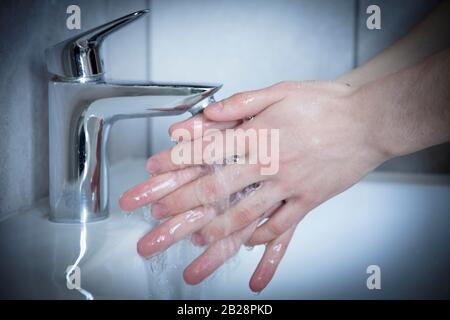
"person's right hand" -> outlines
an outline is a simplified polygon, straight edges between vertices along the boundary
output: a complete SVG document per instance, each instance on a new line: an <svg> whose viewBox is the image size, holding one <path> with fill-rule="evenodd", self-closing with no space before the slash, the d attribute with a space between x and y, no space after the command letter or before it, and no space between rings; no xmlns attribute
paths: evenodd
<svg viewBox="0 0 450 320"><path fill-rule="evenodd" d="M191 210L183 214L178 215L161 223L153 229L138 242L138 251L142 256L150 257L165 250L178 241L190 235L192 243L198 246L204 246L205 243L198 232L210 222L216 216L225 213L217 207L208 207L209 214L205 215L203 211ZM214 174L210 168L202 166L196 166L172 171L154 176L125 193L119 201L123 210L130 211L150 203L154 203L186 184L208 174ZM231 234L225 238L207 247L204 253L196 259L185 269L184 276L186 282L192 284L198 283L210 275L229 259L236 254L239 250L250 238L257 226L256 222L245 228ZM259 292L270 282L287 248L293 234L294 228L291 231L266 244L264 253L250 281L250 287L252 291ZM171 130L182 127L192 133L201 126L201 130L214 129L220 130L237 127L242 121L218 122L210 121L201 114L171 126ZM281 203L276 205L265 213L263 218L270 217L281 205Z"/></svg>
<svg viewBox="0 0 450 320"><path fill-rule="evenodd" d="M244 130L277 129L280 133L279 171L269 176L260 174L261 164L230 165L212 174L199 175L154 203L151 210L155 217L161 219L172 217L169 221L185 221L194 210L205 219L188 232L196 232L201 224L201 230L197 234L199 241L213 246L233 234L254 226L260 221L269 209L278 207L272 216L252 233L246 243L253 245L273 242L280 238L289 240L296 225L313 208L349 187L389 157L377 139L375 123L379 115L353 96L353 89L338 82L284 82L265 89L238 94L207 107L204 113L205 118L220 123L238 121L256 115L252 121L240 122L236 126ZM210 213L208 204L213 204L253 183L261 183L261 188L228 209L225 214L216 216ZM190 167L173 163L171 157L172 150L167 150L151 157L148 162L148 172L159 175ZM164 232L164 228L157 228L139 242L140 254L148 255L167 247L161 247L157 241ZM206 273L201 270L200 266L196 269L187 269L184 276L188 280L201 280ZM223 157L228 159L234 155L224 150ZM183 144L196 142L184 141L172 149L182 148ZM242 157L249 156L249 153L238 155Z"/></svg>

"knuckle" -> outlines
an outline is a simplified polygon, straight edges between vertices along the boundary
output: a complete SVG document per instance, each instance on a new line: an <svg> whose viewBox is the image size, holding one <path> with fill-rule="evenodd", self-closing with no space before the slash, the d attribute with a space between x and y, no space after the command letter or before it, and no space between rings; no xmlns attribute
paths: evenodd
<svg viewBox="0 0 450 320"><path fill-rule="evenodd" d="M236 103L237 104L241 104L248 100L250 96L248 92L241 92L232 96L232 101Z"/></svg>
<svg viewBox="0 0 450 320"><path fill-rule="evenodd" d="M206 227L205 227L204 231L201 232L201 233L209 243L210 242L216 241L223 238L225 233L224 234L224 230L219 226L214 225L210 225Z"/></svg>
<svg viewBox="0 0 450 320"><path fill-rule="evenodd" d="M165 215L167 216L171 216L178 212L183 211L183 207L185 203L186 202L182 200L174 201L175 195L168 195L168 196L162 199L157 201L164 209Z"/></svg>
<svg viewBox="0 0 450 320"><path fill-rule="evenodd" d="M218 189L216 185L216 182L211 179L204 179L202 187L202 189L204 193L207 200L211 200L215 198L215 195L216 197L218 193Z"/></svg>
<svg viewBox="0 0 450 320"><path fill-rule="evenodd" d="M292 196L295 191L295 188L292 188L292 185L283 181L280 181L277 185L274 191L276 193L286 197L287 198Z"/></svg>
<svg viewBox="0 0 450 320"><path fill-rule="evenodd" d="M277 237L284 233L285 229L283 225L276 221L275 221L271 223L266 224L269 232L276 237Z"/></svg>
<svg viewBox="0 0 450 320"><path fill-rule="evenodd" d="M201 204L208 204L210 203L217 198L219 191L219 189L216 182L214 178L209 177L205 177L205 178L199 180L198 186L196 192L197 197Z"/></svg>
<svg viewBox="0 0 450 320"><path fill-rule="evenodd" d="M228 98L220 101L220 102L222 105L223 109L225 109L229 108L237 103L238 100L239 102L239 97L240 93L235 93L237 94L234 94Z"/></svg>
<svg viewBox="0 0 450 320"><path fill-rule="evenodd" d="M279 82L276 85L275 83L275 87L282 89L291 89L295 86L295 82L293 81L285 81L287 80Z"/></svg>
<svg viewBox="0 0 450 320"><path fill-rule="evenodd" d="M260 176L261 174L261 170L263 167L262 163L256 159L257 160L249 164L248 165L249 169L249 173L254 176Z"/></svg>
<svg viewBox="0 0 450 320"><path fill-rule="evenodd" d="M241 206L236 212L234 215L233 224L236 226L241 226L246 225L254 220L254 210L253 210L247 206Z"/></svg>
<svg viewBox="0 0 450 320"><path fill-rule="evenodd" d="M251 238L249 239L248 244L252 246L260 245L272 240L272 239L276 237L272 236L268 237L268 236L265 232L261 232L264 230L260 230L256 229L258 230L253 234Z"/></svg>
<svg viewBox="0 0 450 320"><path fill-rule="evenodd" d="M255 211L260 215L264 213L270 207L269 203L271 203L271 202L268 197L259 197L255 203L254 206L254 211ZM267 190L266 188L265 190Z"/></svg>

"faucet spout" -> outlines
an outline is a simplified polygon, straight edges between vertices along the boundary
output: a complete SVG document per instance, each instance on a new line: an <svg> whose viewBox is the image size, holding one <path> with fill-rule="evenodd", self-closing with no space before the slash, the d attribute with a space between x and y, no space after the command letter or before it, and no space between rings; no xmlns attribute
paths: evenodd
<svg viewBox="0 0 450 320"><path fill-rule="evenodd" d="M113 83L105 80L100 48L106 36L145 15L150 10L140 10L99 26L46 49L47 69L53 76L49 84L49 180L50 220L56 222L81 223L105 219L109 213L109 186L107 149L109 132L112 125L117 121L125 119L175 115L187 112L194 114L201 111L221 86L213 84Z"/></svg>
<svg viewBox="0 0 450 320"><path fill-rule="evenodd" d="M116 121L134 118L141 118L176 115L186 112L196 113L202 110L213 98L213 94L220 89L220 85L178 85L150 83L146 85L142 84L122 84L100 83L75 84L55 81L50 83L49 89L50 159L50 220L55 222L78 223L95 221L105 219L109 213L109 171L107 147L110 128Z"/></svg>

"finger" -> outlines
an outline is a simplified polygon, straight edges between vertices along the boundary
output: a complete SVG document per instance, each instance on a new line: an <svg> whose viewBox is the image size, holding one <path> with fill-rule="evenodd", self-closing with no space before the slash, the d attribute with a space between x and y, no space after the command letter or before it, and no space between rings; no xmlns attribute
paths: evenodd
<svg viewBox="0 0 450 320"><path fill-rule="evenodd" d="M204 114L208 119L216 121L228 121L244 119L255 115L271 105L278 102L284 98L290 85L288 82L283 82L263 89L239 93L218 102L208 105L204 111Z"/></svg>
<svg viewBox="0 0 450 320"><path fill-rule="evenodd" d="M164 197L152 206L152 213L155 218L160 219L183 212L202 205L208 205L225 200L232 194L254 183L262 180L257 169L252 165L228 165L217 169L209 175L205 175L185 185Z"/></svg>
<svg viewBox="0 0 450 320"><path fill-rule="evenodd" d="M171 219L164 222L153 229L142 238L138 242L137 248L139 255L146 257L150 257L166 249L175 243L204 226L214 217L215 213L212 208L199 207L176 216Z"/></svg>
<svg viewBox="0 0 450 320"><path fill-rule="evenodd" d="M223 214L219 215L204 228L199 232L208 243L212 243L223 238L255 221L262 216L265 212L284 199L287 196L268 181L261 185L261 189L253 191L244 196L241 200L231 207Z"/></svg>
<svg viewBox="0 0 450 320"><path fill-rule="evenodd" d="M147 171L152 174L160 174L164 172L181 169L195 165L203 165L222 164L228 162L233 159L237 159L242 162L250 149L252 150L252 155L257 156L258 137L256 130L246 130L243 125L240 130L222 131L214 129L209 130L202 136L194 140L183 138L181 142L169 149L161 151L148 159L146 167ZM258 159L253 159L256 163Z"/></svg>
<svg viewBox="0 0 450 320"><path fill-rule="evenodd" d="M198 138L204 135L209 129L218 130L223 130L233 128L238 125L242 121L228 121L222 122L212 121L208 119L202 113L194 116L186 120L173 124L169 129L169 134L174 140L178 141L180 136L190 138L191 136L191 140Z"/></svg>
<svg viewBox="0 0 450 320"><path fill-rule="evenodd" d="M252 291L256 292L260 292L266 287L273 277L283 257L295 231L295 227L292 227L283 234L266 245L265 251L257 267L250 280L249 285Z"/></svg>
<svg viewBox="0 0 450 320"><path fill-rule="evenodd" d="M171 154L173 147L159 152L148 159L146 163L146 169L148 173L153 174L161 174L170 171L182 169L194 166L188 163L184 164L176 164L172 162L172 158Z"/></svg>
<svg viewBox="0 0 450 320"><path fill-rule="evenodd" d="M269 220L257 228L252 236L248 241L248 245L253 246L266 243L280 236L293 226L297 225L306 214L311 210L311 205L304 204L301 200L291 199L286 202L282 207L278 209Z"/></svg>
<svg viewBox="0 0 450 320"><path fill-rule="evenodd" d="M256 227L256 223L254 223L226 238L214 243L206 249L204 253L193 261L184 271L183 276L186 283L194 285L199 283L214 272L216 270L227 260L238 252L242 244L246 242Z"/></svg>
<svg viewBox="0 0 450 320"><path fill-rule="evenodd" d="M196 232L192 234L191 241L194 245L199 246L204 246L208 243L207 242L205 238L202 234L205 233L206 228L215 220L213 218L212 222L209 223L199 231ZM283 202L281 201L270 207L262 216L260 221L259 219L258 225L262 223L265 219L271 216L276 210L282 206ZM224 212L216 212L216 215L219 215Z"/></svg>
<svg viewBox="0 0 450 320"><path fill-rule="evenodd" d="M155 201L156 201L185 184L199 177L206 172L205 168L198 166L188 168L170 172L155 176L128 190L120 197L119 202L121 209L127 211L131 211Z"/></svg>

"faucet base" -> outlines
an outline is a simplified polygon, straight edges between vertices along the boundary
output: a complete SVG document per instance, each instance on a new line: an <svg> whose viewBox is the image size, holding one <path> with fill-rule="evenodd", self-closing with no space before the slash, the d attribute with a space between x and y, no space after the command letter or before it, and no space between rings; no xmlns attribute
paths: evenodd
<svg viewBox="0 0 450 320"><path fill-rule="evenodd" d="M56 218L51 215L49 215L49 221L53 223L73 224L81 224L84 222L83 221L79 219L61 218ZM108 215L105 216L103 216L92 218L90 218L85 221L87 223L100 222L108 219Z"/></svg>

